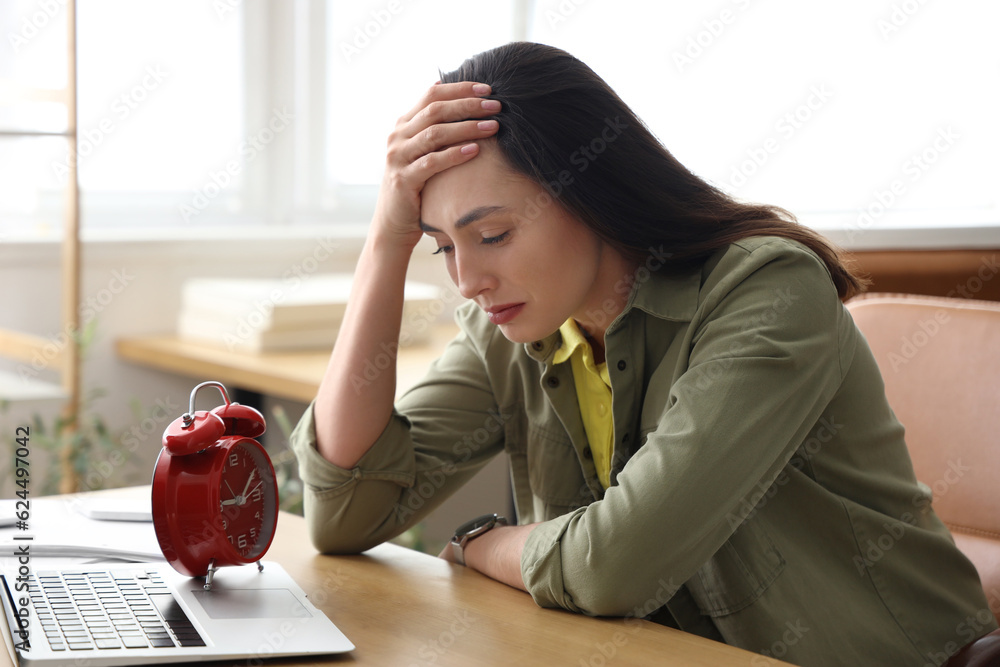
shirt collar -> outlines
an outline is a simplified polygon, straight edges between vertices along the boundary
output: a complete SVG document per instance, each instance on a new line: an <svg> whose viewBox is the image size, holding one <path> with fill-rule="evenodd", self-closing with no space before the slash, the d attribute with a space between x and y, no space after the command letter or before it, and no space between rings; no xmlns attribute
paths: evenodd
<svg viewBox="0 0 1000 667"><path fill-rule="evenodd" d="M573 318L570 318L558 328L562 338L561 344L556 350L552 360L552 364L558 364L566 361L582 346L586 349L590 349L590 344L586 339Z"/></svg>
<svg viewBox="0 0 1000 667"><path fill-rule="evenodd" d="M675 321L691 321L698 306L702 279L700 267L676 274L662 274L649 269L652 258L636 270L635 281L622 315L635 308L660 319Z"/></svg>

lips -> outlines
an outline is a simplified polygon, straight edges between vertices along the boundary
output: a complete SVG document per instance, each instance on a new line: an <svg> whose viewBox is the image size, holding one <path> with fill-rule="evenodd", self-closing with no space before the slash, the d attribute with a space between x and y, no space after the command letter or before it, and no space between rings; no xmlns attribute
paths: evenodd
<svg viewBox="0 0 1000 667"><path fill-rule="evenodd" d="M495 325L500 325L505 324L513 320L521 311L525 304L523 303L515 303L513 304L506 304L490 307L485 309L488 314L490 321Z"/></svg>

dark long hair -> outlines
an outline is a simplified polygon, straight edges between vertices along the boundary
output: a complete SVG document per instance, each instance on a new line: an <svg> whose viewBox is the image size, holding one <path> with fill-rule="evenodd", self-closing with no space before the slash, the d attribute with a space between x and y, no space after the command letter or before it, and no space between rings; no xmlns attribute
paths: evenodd
<svg viewBox="0 0 1000 667"><path fill-rule="evenodd" d="M653 249L670 257L667 268L677 270L701 263L717 249L746 237L770 235L796 240L815 252L827 265L842 300L863 291L867 281L853 272L841 250L814 231L797 223L792 213L775 206L740 202L692 173L671 154L608 85L584 63L559 48L528 42L514 42L473 56L454 71L441 74L441 82L475 81L489 84L503 108L494 116L499 122L496 144L510 168L542 185L564 207L620 252L637 260Z"/></svg>

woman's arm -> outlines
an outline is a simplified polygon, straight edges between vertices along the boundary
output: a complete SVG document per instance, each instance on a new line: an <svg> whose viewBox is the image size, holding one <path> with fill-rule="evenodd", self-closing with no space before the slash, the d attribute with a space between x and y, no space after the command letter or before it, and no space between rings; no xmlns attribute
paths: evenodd
<svg viewBox="0 0 1000 667"><path fill-rule="evenodd" d="M499 526L468 542L464 552L466 566L479 571L496 580L523 591L527 591L521 572L521 556L528 537L537 524L513 526ZM453 563L455 559L450 544L438 556Z"/></svg>
<svg viewBox="0 0 1000 667"><path fill-rule="evenodd" d="M315 427L318 452L328 461L347 470L355 466L379 436L391 416L395 394L396 358L401 322L406 271L412 251L422 235L419 225L421 190L428 179L436 173L474 158L479 146L471 142L491 136L498 128L496 121L482 123L472 120L495 113L498 103L479 98L491 91L485 84L463 83L433 85L416 106L399 120L388 142L386 166L371 230L358 262L345 315L315 402ZM366 363L388 354L392 362L374 378L365 377Z"/></svg>
<svg viewBox="0 0 1000 667"><path fill-rule="evenodd" d="M493 337L502 337L477 306L471 303L459 308L455 316L461 332L429 367L427 374L398 400L382 434L352 469L341 468L322 457L316 446L314 405L306 412L290 438L305 487L305 514L314 546L323 553L358 553L392 538L423 519L446 498L470 481L483 466L503 449L507 419L514 415L500 410L483 359Z"/></svg>

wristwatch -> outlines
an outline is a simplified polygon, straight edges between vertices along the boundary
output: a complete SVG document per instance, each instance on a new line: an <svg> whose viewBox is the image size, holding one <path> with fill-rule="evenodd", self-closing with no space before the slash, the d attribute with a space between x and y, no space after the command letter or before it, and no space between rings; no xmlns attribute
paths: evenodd
<svg viewBox="0 0 1000 667"><path fill-rule="evenodd" d="M464 550L469 541L487 532L497 526L506 526L510 524L506 518L498 514L493 513L484 515L471 520L458 527L450 543L453 555L457 563L465 566Z"/></svg>

